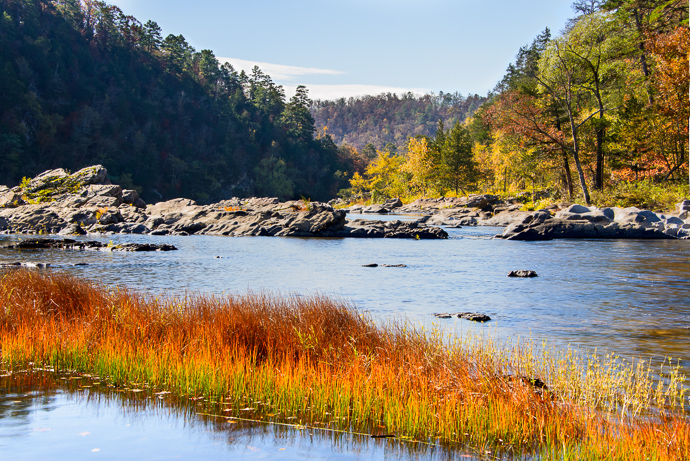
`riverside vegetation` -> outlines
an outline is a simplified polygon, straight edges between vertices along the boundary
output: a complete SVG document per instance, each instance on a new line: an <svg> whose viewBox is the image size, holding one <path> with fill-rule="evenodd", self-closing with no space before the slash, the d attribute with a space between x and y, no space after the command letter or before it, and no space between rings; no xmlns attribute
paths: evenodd
<svg viewBox="0 0 690 461"><path fill-rule="evenodd" d="M14 270L0 274L0 339L3 368L16 371L32 367L88 373L117 386L135 386L166 391L204 401L210 413L231 417L248 414L259 420L326 426L335 430L377 433L407 440L478 447L499 456L532 459L682 460L690 458L690 428L683 377L671 365L661 370L661 380L651 378L656 371L643 362L627 363L612 355L594 356L570 350L559 353L527 343L504 347L489 340L450 337L434 329L426 330L403 321L380 325L347 304L321 296L282 298L263 293L246 295L158 297L83 281L68 275Z"/></svg>

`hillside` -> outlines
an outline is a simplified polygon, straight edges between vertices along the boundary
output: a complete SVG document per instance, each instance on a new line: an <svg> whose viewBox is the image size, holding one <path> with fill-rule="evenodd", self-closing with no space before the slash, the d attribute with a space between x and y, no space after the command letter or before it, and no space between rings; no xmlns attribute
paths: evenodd
<svg viewBox="0 0 690 461"><path fill-rule="evenodd" d="M458 93L441 93L437 95L424 95L420 96L409 93L401 96L389 93L376 96L368 96L330 101L315 101L311 108L311 112L314 117L317 133L330 135L337 145L347 144L361 151L367 144L372 144L380 150L390 143L401 149L406 145L409 138L418 135L431 136L436 132L439 119L447 126L453 126L456 121L463 121L475 111L487 98L476 95L464 96Z"/></svg>
<svg viewBox="0 0 690 461"><path fill-rule="evenodd" d="M285 198L308 196L315 199L331 198L342 185L342 173L353 169L329 138L314 139L314 127L307 90L303 88L288 102L282 89L256 67L250 75L238 73L228 64L221 66L211 50L195 51L180 34L161 37L160 28L154 21L143 23L118 8L99 1L4 0L0 8L0 184L14 185L47 169L62 167L74 171L91 164L103 164L117 184L138 189L147 202L182 196L202 201L218 200L232 196L275 195Z"/></svg>

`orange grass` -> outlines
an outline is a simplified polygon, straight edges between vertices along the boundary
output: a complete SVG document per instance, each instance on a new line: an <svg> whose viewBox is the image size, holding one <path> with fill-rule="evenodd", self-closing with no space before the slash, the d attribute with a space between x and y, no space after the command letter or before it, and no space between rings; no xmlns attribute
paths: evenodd
<svg viewBox="0 0 690 461"><path fill-rule="evenodd" d="M179 396L203 397L211 409L249 407L284 420L295 417L300 423L329 421L343 430L366 431L377 429L400 437L484 447L519 458L558 459L690 460L690 424L682 406L663 409L645 418L623 410L617 413L604 412L580 397L592 391L572 377L589 375L586 370L573 370L573 361L543 366L529 348L514 348L507 354L492 344L462 341L400 323L380 327L348 305L322 296L280 298L266 294L222 296L155 297L123 289L110 289L63 274L42 274L26 271L0 272L0 343L3 366L16 370L31 364L95 374L117 385L138 386L171 391ZM546 370L557 379L545 390L535 387L521 373ZM652 388L640 394L659 396Z"/></svg>

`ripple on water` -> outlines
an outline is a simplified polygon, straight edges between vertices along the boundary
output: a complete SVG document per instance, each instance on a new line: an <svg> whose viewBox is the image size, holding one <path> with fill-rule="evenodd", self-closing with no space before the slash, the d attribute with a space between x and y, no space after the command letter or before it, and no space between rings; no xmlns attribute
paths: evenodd
<svg viewBox="0 0 690 461"><path fill-rule="evenodd" d="M469 227L449 230L450 240L349 239L320 239L253 237L236 238L203 236L186 237L114 235L101 238L103 242L172 243L179 251L160 253L109 253L85 251L41 250L32 251L0 250L0 262L22 260L63 265L86 262L88 266L66 267L69 272L109 284L127 285L155 293L271 291L281 293L322 293L346 299L380 319L404 318L429 324L433 321L455 331L491 333L501 338L528 336L562 347L572 343L583 347L613 350L622 356L660 359L668 355L688 362L690 351L690 300L690 260L687 249L690 242L677 240L637 241L566 240L539 242L520 242L491 239L500 228ZM432 312L479 311L495 319L481 326L464 320L435 321ZM514 269L534 269L540 276L532 279L507 278L505 274ZM407 265L403 268L364 268L367 263ZM0 244L20 238L16 236L0 236Z"/></svg>

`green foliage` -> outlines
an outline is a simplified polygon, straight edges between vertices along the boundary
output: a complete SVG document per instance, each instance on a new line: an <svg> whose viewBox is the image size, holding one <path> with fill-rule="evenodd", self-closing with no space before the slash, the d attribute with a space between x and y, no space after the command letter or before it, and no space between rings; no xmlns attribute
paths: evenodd
<svg viewBox="0 0 690 461"><path fill-rule="evenodd" d="M472 141L469 130L458 122L444 138L442 146L438 146L440 153L440 173L442 188L445 190L453 190L457 196L459 190L463 190L471 186L476 178L477 170L473 156L472 147Z"/></svg>
<svg viewBox="0 0 690 461"><path fill-rule="evenodd" d="M0 5L0 184L17 183L22 178L56 167L75 169L102 163L113 177L125 179L129 188L137 189L146 201L185 196L209 201L251 193L256 172L266 169L259 164L269 157L282 158L289 181L272 187L284 195L303 194L326 200L347 182L343 177L334 182L334 171L354 172L350 159L338 157L337 146L322 139L315 139L306 87L286 104L284 90L256 67L249 76L219 62L211 50L196 51L182 35L161 36L161 27L151 20L143 24L114 6L98 1L90 2L35 0L5 0Z"/></svg>
<svg viewBox="0 0 690 461"><path fill-rule="evenodd" d="M339 195L345 199L362 198L369 195L374 203L393 197L432 196L442 196L450 193L457 195L458 191L473 188L477 173L477 167L473 157L473 148L470 133L466 127L457 122L451 130L445 132L443 121L439 121L435 138L419 136L410 138L404 155L396 155L383 151L378 151L376 159L368 165L363 176L356 172L350 181L351 188L340 191Z"/></svg>
<svg viewBox="0 0 690 461"><path fill-rule="evenodd" d="M633 206L646 209L667 211L674 210L678 203L690 197L690 192L687 184L669 183L659 183L649 180L640 180L636 181L621 181L612 185L603 191L594 193L592 197L594 204L600 207L629 207Z"/></svg>
<svg viewBox="0 0 690 461"><path fill-rule="evenodd" d="M263 159L255 169L255 186L259 194L265 196L275 196L281 199L290 198L293 194L293 184L286 174L286 163L282 158L270 157Z"/></svg>

